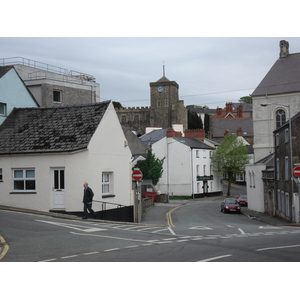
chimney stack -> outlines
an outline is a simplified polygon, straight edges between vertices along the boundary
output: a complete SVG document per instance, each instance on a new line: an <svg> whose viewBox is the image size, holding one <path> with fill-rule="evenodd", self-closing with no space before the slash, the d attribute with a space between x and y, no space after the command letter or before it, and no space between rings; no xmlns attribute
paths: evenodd
<svg viewBox="0 0 300 300"><path fill-rule="evenodd" d="M231 113L232 113L233 109L233 105L232 102L227 102L226 105L226 114Z"/></svg>
<svg viewBox="0 0 300 300"><path fill-rule="evenodd" d="M187 129L189 130L185 130L185 137L190 138L194 137L194 138L198 139L203 142L204 142L205 136L205 130L203 129Z"/></svg>
<svg viewBox="0 0 300 300"><path fill-rule="evenodd" d="M289 56L289 42L284 40L281 40L279 44L280 48L280 58L285 58L288 54Z"/></svg>
<svg viewBox="0 0 300 300"><path fill-rule="evenodd" d="M238 126L237 131L237 136L242 136L243 134L243 133L240 126L239 128Z"/></svg>

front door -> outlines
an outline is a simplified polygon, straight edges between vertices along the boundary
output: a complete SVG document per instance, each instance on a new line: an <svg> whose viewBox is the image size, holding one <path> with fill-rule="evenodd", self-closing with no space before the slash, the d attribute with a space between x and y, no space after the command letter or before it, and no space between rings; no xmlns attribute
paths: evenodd
<svg viewBox="0 0 300 300"><path fill-rule="evenodd" d="M64 168L53 168L51 174L52 172L52 209L64 209L65 207L65 172Z"/></svg>

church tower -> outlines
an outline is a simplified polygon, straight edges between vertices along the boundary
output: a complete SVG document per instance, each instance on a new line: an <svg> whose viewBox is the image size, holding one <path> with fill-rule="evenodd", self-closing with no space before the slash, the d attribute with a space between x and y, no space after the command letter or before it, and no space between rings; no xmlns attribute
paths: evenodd
<svg viewBox="0 0 300 300"><path fill-rule="evenodd" d="M163 68L163 77L155 82L150 82L150 98L151 102L150 121L150 127L160 127L165 128L172 127L173 124L183 124L184 129L187 129L187 111L182 100L179 100L178 92L179 86L176 81L171 81L165 76L164 65Z"/></svg>

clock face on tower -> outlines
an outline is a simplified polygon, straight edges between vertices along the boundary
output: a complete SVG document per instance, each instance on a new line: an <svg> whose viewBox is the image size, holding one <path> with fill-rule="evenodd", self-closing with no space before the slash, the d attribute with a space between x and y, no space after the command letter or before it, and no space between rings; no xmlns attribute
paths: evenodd
<svg viewBox="0 0 300 300"><path fill-rule="evenodd" d="M161 86L159 87L158 88L158 92L163 92L164 88Z"/></svg>

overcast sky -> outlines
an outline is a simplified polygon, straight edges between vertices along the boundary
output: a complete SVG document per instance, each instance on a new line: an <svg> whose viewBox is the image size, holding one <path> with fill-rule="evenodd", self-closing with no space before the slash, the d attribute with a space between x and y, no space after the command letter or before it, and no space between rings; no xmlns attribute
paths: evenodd
<svg viewBox="0 0 300 300"><path fill-rule="evenodd" d="M1 37L0 41L1 45L1 58L22 57L52 65L93 75L100 84L100 94L101 100L111 100L120 102L124 106L150 106L150 92L149 83L159 80L163 74L163 60L165 65L165 71L167 79L176 81L179 85L179 98L184 101L185 105L206 105L211 108L222 107L229 101L238 102L240 97L251 94L256 87L279 57L279 41L284 38L290 42L290 53L300 52L300 38L277 37L267 38L238 38L176 37L143 38L133 37L129 38L121 37L61 38L21 37Z"/></svg>
<svg viewBox="0 0 300 300"><path fill-rule="evenodd" d="M3 11L15 13L2 14L1 18L3 25L0 29L0 58L21 57L52 65L93 75L100 84L100 99L118 101L124 106L131 107L150 106L150 90L149 83L159 80L163 74L163 60L167 79L179 83L179 97L187 105L206 105L212 108L224 107L226 102L236 102L242 97L251 94L278 58L279 54L279 43L281 39L289 40L291 54L300 52L300 38L291 36L298 36L298 10L291 10L289 4L287 17L284 5L276 5L271 1L252 0L251 4L233 0L224 1L218 0L207 2L192 0L186 0L178 6L174 1L152 0L151 5L141 5L142 1L134 0L89 1L88 5L84 5L80 2L53 0L51 6L36 8L33 14L30 4L35 4L32 0L18 2L18 10L15 9L15 1L3 3Z"/></svg>

